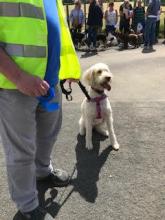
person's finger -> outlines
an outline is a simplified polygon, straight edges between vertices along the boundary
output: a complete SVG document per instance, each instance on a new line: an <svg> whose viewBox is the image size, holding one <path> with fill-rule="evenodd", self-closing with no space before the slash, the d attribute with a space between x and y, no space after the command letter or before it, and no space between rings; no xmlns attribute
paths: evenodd
<svg viewBox="0 0 165 220"><path fill-rule="evenodd" d="M42 96L46 95L47 93L47 89L41 84L39 88L40 89L38 89Z"/></svg>
<svg viewBox="0 0 165 220"><path fill-rule="evenodd" d="M41 84L42 84L42 88L43 86L47 92L48 91L50 87L48 83L44 80L43 80Z"/></svg>

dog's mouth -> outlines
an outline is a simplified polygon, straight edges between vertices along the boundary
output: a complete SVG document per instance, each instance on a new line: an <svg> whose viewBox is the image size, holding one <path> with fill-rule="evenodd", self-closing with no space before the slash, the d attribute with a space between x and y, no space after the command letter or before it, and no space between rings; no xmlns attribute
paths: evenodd
<svg viewBox="0 0 165 220"><path fill-rule="evenodd" d="M111 87L110 82L104 81L106 82L101 83L101 85L103 88L108 90L109 92L111 89Z"/></svg>

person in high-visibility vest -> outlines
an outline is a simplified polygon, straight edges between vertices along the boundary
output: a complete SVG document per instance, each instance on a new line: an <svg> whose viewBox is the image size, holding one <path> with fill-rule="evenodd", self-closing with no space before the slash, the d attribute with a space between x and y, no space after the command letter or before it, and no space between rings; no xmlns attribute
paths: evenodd
<svg viewBox="0 0 165 220"><path fill-rule="evenodd" d="M67 24L63 7L61 0L5 0L0 0L0 134L2 138L6 159L10 196L17 206L18 211L13 219L32 220L50 220L54 218L39 206L36 185L36 181L50 181L53 186L67 186L69 182L70 178L67 172L59 169L53 169L50 158L51 152L61 126L62 115L61 104L61 91L59 87L59 79L79 79L81 71L79 61L75 52Z"/></svg>

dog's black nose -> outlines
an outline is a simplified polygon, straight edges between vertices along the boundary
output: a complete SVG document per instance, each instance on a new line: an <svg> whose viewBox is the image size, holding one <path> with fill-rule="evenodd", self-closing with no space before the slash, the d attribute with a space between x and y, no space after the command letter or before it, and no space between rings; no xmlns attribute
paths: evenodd
<svg viewBox="0 0 165 220"><path fill-rule="evenodd" d="M109 81L111 80L111 77L106 77L106 80Z"/></svg>

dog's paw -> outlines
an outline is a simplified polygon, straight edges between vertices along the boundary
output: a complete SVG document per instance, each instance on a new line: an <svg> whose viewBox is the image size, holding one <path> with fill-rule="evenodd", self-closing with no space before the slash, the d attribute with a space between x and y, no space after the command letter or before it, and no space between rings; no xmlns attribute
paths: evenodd
<svg viewBox="0 0 165 220"><path fill-rule="evenodd" d="M118 151L120 146L117 142L112 146L113 148L113 149L117 151L117 149Z"/></svg>
<svg viewBox="0 0 165 220"><path fill-rule="evenodd" d="M93 147L92 143L88 143L87 142L86 147L88 150L92 150L93 148Z"/></svg>

